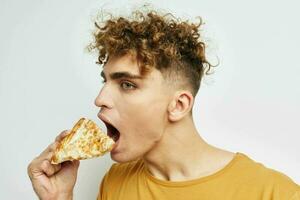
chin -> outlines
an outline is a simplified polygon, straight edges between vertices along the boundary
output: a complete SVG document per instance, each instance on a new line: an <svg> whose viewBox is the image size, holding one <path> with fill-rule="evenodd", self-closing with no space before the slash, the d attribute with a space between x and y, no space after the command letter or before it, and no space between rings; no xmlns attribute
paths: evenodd
<svg viewBox="0 0 300 200"><path fill-rule="evenodd" d="M116 154L111 153L110 155L112 160L118 163L125 163L129 162L134 161L142 157L143 156L133 156L125 155L121 153L114 153Z"/></svg>

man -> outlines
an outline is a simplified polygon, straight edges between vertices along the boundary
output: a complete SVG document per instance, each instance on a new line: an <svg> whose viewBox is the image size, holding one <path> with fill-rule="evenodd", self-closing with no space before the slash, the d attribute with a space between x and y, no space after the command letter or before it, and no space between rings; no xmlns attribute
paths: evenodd
<svg viewBox="0 0 300 200"><path fill-rule="evenodd" d="M235 153L212 146L203 139L198 132L193 121L192 112L195 97L200 86L201 78L209 71L212 66L205 58L205 45L202 41L198 30L202 23L197 25L180 21L170 15L160 15L154 12L150 12L146 14L136 12L133 19L120 18L107 20L103 26L96 24L98 30L95 34L95 42L91 47L99 51L99 63L103 65L103 70L101 74L104 80L104 85L95 101L96 106L101 108L98 116L107 126L108 131L116 141L116 145L111 152L111 158L118 163L113 165L103 178L98 196L98 200L125 199L131 200L140 199L178 199L227 200L231 199L256 200L300 200L300 186L283 174L254 161L246 155L239 152ZM79 161L67 162L60 165L51 165L49 161L57 144L68 132L64 131L48 148L29 165L28 170L34 189L40 199L72 199L72 192L76 179Z"/></svg>

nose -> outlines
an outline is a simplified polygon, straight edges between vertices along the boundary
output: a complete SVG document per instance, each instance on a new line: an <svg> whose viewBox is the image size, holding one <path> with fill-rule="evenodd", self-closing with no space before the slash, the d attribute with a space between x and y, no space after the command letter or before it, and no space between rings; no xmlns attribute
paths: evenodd
<svg viewBox="0 0 300 200"><path fill-rule="evenodd" d="M94 102L94 104L98 107L105 108L103 107L107 108L111 108L112 106L112 102L111 95L110 95L106 86L105 84L102 89L100 91Z"/></svg>

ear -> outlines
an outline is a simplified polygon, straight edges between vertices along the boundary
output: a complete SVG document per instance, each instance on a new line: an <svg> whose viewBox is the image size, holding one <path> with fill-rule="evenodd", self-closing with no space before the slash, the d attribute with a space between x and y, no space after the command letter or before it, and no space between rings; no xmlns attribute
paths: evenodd
<svg viewBox="0 0 300 200"><path fill-rule="evenodd" d="M174 96L168 106L168 119L173 122L179 121L180 120L186 116L191 110L194 102L194 98L190 91L178 91Z"/></svg>

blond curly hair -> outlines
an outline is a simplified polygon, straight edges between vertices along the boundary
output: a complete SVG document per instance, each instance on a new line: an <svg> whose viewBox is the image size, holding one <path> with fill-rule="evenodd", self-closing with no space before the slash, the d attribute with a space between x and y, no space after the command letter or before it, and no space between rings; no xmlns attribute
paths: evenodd
<svg viewBox="0 0 300 200"><path fill-rule="evenodd" d="M132 18L127 18L121 17L115 18L111 17L101 23L95 22L96 30L94 34L94 42L90 44L90 50L96 49L99 54L97 63L104 64L110 56L120 56L133 52L140 64L140 71L142 75L146 74L154 67L162 72L164 76L172 77L175 73L190 86L192 94L195 96L199 89L202 78L204 74L209 74L210 68L215 67L208 62L205 53L206 44L201 39L199 29L203 24L201 18L199 24L190 23L187 21L182 21L169 13L165 14L159 14L154 11L143 13L139 11L132 12Z"/></svg>

